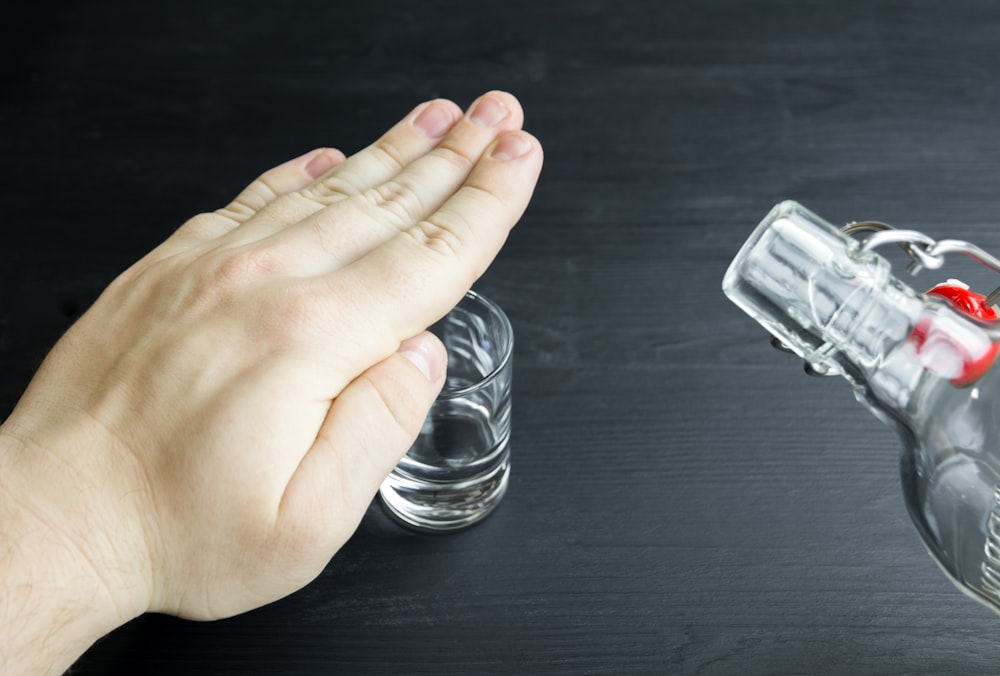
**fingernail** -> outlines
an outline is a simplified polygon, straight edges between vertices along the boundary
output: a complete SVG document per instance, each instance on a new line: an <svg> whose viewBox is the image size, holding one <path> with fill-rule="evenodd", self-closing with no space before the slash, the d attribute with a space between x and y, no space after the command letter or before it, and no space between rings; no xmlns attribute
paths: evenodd
<svg viewBox="0 0 1000 676"><path fill-rule="evenodd" d="M413 121L413 126L430 138L437 138L442 136L454 125L455 118L451 109L447 106L434 102L429 102Z"/></svg>
<svg viewBox="0 0 1000 676"><path fill-rule="evenodd" d="M522 156L531 150L532 144L528 138L524 135L516 132L511 132L500 137L497 141L491 153L492 158L500 160L511 160Z"/></svg>
<svg viewBox="0 0 1000 676"><path fill-rule="evenodd" d="M398 353L418 368L428 381L435 382L444 367L442 363L442 351L436 339L427 332L405 341L399 348Z"/></svg>
<svg viewBox="0 0 1000 676"><path fill-rule="evenodd" d="M431 380L431 374L430 365L425 355L420 352L411 350L407 350L400 353L400 354L418 368L427 380Z"/></svg>
<svg viewBox="0 0 1000 676"><path fill-rule="evenodd" d="M337 158L335 154L324 147L305 165L305 171L311 178L315 179L320 177L337 163Z"/></svg>
<svg viewBox="0 0 1000 676"><path fill-rule="evenodd" d="M507 117L508 113L507 107L497 98L490 96L485 96L477 101L469 113L470 120L484 126L494 126Z"/></svg>

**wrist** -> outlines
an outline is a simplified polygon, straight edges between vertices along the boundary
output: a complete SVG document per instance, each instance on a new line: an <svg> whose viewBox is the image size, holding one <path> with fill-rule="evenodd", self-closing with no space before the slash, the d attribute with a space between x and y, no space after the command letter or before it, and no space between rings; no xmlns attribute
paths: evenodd
<svg viewBox="0 0 1000 676"><path fill-rule="evenodd" d="M124 555L136 549L129 542L113 542L112 536L126 536L131 529L109 526L127 518L126 514L110 514L107 486L100 484L55 449L44 447L23 436L12 434L9 425L0 426L0 588L5 589L0 599L0 638L0 673L62 673L93 643L114 628L141 614L148 606L148 585L136 557ZM73 458L81 457L83 448L73 447Z"/></svg>

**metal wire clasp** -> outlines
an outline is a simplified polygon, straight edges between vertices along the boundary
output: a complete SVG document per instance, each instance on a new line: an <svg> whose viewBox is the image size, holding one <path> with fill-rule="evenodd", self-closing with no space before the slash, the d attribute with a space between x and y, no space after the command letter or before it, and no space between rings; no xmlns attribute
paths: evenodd
<svg viewBox="0 0 1000 676"><path fill-rule="evenodd" d="M843 228L844 233L851 236L861 233L870 232L874 234L862 240L860 251L870 251L885 244L897 243L912 259L907 269L912 276L924 269L935 270L943 267L945 255L951 253L963 253L1000 274L1000 260L976 245L963 240L943 240L937 241L917 231L897 229L887 224L875 221L852 222ZM986 296L987 306L993 306L1000 302L1000 286Z"/></svg>
<svg viewBox="0 0 1000 676"><path fill-rule="evenodd" d="M871 233L868 237L861 239L859 252L871 251L886 244L898 244L912 260L907 267L909 274L915 275L924 269L937 270L943 266L945 255L952 253L963 253L1000 274L1000 260L972 243L960 240L935 240L922 233L912 230L897 229L888 224L876 221L863 221L849 223L841 230L846 234L853 237L860 234ZM805 370L807 374L815 376L840 375L840 370L833 364L821 362L813 363L805 362ZM1000 300L1000 285L986 296L986 304L991 307L997 305ZM789 348L776 338L772 338L771 343L776 349L792 352Z"/></svg>

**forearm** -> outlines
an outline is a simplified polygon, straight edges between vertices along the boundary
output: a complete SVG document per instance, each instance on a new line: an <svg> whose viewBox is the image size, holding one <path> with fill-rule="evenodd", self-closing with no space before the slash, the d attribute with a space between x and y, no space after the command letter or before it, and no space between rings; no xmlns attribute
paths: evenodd
<svg viewBox="0 0 1000 676"><path fill-rule="evenodd" d="M10 438L0 426L0 591L0 674L58 674L64 672L94 642L136 613L134 609L121 608L98 561L66 533L72 532L62 520L87 517L85 505L74 505L74 496L59 485L57 478L43 476L47 462L43 451L31 448ZM38 497L47 498L55 490L63 491L63 501L58 508L40 508ZM81 511L76 517L69 516L78 506Z"/></svg>

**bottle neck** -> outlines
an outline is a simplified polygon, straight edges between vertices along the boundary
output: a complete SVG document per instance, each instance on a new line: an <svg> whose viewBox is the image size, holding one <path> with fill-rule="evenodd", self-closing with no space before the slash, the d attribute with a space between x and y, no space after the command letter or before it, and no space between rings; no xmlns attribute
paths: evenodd
<svg viewBox="0 0 1000 676"><path fill-rule="evenodd" d="M879 361L886 350L886 343L905 339L922 306L921 298L891 275L889 262L874 252L862 252L856 241L795 202L783 202L772 210L743 246L727 272L723 286L726 295L766 328L791 350L810 363L835 369L855 362L865 370Z"/></svg>
<svg viewBox="0 0 1000 676"><path fill-rule="evenodd" d="M727 272L723 287L725 294L816 370L841 374L853 383L861 400L881 414L878 409L905 410L917 388L925 386L928 378L953 386L964 386L988 356L991 361L995 347L981 325L953 309L945 300L930 300L892 276L889 262L876 253L862 250L858 242L795 202L777 204L743 246Z"/></svg>

